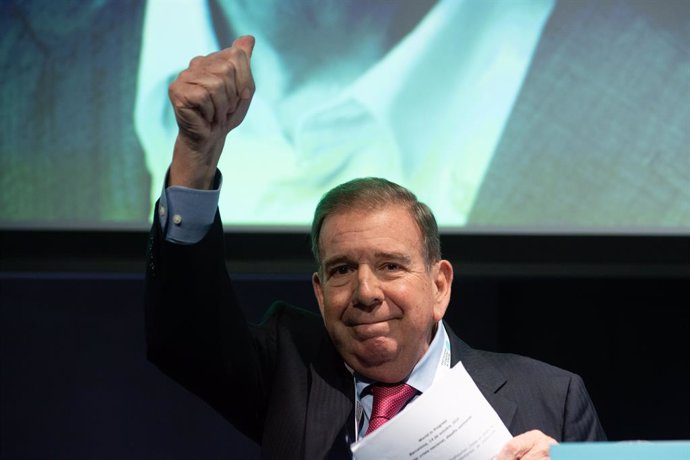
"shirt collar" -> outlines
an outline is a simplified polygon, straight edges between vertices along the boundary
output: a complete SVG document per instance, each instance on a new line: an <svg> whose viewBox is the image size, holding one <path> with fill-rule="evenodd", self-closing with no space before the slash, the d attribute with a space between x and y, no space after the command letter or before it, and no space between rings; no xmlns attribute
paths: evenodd
<svg viewBox="0 0 690 460"><path fill-rule="evenodd" d="M404 382L415 388L418 392L423 393L431 387L440 366L445 342L449 339L442 321L439 321L436 334L434 336L427 351L417 363L413 369L410 375ZM358 398L361 398L367 387L375 382L360 375L353 371L355 382L355 387Z"/></svg>

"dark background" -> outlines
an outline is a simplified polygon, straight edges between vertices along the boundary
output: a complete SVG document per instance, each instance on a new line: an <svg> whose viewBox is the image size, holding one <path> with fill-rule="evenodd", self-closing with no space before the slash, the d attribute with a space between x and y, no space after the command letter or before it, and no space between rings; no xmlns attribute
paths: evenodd
<svg viewBox="0 0 690 460"><path fill-rule="evenodd" d="M59 458L83 459L102 458L257 458L258 450L208 406L170 380L145 360L143 310L145 233L42 232L2 232L0 282L0 459ZM447 319L459 336L475 347L526 354L582 374L610 439L690 439L690 391L688 286L690 281L690 237L640 237L455 235L443 237L444 251L457 270ZM306 235L227 234L228 266L249 319L257 319L272 300L279 298L315 309L310 282L311 265Z"/></svg>

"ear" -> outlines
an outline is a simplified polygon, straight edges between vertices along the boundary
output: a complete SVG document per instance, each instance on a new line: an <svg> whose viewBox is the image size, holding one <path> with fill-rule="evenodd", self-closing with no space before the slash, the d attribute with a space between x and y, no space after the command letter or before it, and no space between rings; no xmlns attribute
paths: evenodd
<svg viewBox="0 0 690 460"><path fill-rule="evenodd" d="M314 272L312 276L312 284L314 292L322 317L324 316L324 300L323 289L321 281L318 272Z"/></svg>
<svg viewBox="0 0 690 460"><path fill-rule="evenodd" d="M441 260L434 265L433 272L434 316L435 320L438 321L442 319L445 313L450 301L451 288L453 279L453 268L450 262L446 260Z"/></svg>

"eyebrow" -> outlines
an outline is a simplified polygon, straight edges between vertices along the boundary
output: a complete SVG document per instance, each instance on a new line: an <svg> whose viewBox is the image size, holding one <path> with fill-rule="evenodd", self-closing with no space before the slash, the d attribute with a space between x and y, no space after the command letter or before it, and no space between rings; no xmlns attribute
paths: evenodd
<svg viewBox="0 0 690 460"><path fill-rule="evenodd" d="M378 252L374 254L377 259L391 260L398 262L409 265L412 261L412 257L402 253Z"/></svg>

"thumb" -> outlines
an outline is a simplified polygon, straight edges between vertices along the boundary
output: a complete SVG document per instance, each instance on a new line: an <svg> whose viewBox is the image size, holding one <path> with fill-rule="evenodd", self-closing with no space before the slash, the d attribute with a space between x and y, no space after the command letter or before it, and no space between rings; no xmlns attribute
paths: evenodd
<svg viewBox="0 0 690 460"><path fill-rule="evenodd" d="M248 58L251 58L253 49L255 44L255 38L251 35L245 35L239 37L233 42L232 46L237 47L244 51Z"/></svg>

